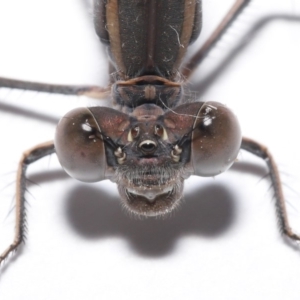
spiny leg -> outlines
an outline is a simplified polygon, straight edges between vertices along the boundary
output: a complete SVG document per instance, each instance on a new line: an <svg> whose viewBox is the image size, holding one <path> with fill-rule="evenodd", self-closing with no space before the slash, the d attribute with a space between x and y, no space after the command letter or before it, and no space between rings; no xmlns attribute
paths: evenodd
<svg viewBox="0 0 300 300"><path fill-rule="evenodd" d="M48 84L36 82L16 80L0 77L0 87L5 87L7 88L18 89L36 91L50 93L62 94L67 95L76 95L80 96L82 95L93 98L100 99L106 98L110 93L110 86L103 88L98 86L78 85L68 85Z"/></svg>
<svg viewBox="0 0 300 300"><path fill-rule="evenodd" d="M0 263L7 258L9 254L16 250L20 244L24 241L25 213L25 203L26 181L26 171L28 166L32 163L42 158L55 152L53 141L50 141L36 146L24 152L19 163L17 175L16 186L16 212L15 235L14 240L12 244L0 255Z"/></svg>
<svg viewBox="0 0 300 300"><path fill-rule="evenodd" d="M181 72L186 81L198 66L208 54L214 46L220 39L226 31L230 25L234 22L251 0L237 0L234 4L230 9L221 22L203 45L189 60L182 68Z"/></svg>
<svg viewBox="0 0 300 300"><path fill-rule="evenodd" d="M281 183L280 177L277 166L274 159L266 147L252 140L247 138L243 138L241 148L265 160L270 172L270 176L272 184L275 194L276 207L276 211L280 225L280 227L285 235L294 240L300 241L300 235L295 234L291 228L289 224L287 213L286 206Z"/></svg>

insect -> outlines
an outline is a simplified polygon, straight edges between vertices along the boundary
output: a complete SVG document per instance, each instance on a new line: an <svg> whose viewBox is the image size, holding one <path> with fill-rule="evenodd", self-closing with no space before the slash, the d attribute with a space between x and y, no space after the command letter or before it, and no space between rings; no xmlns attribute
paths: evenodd
<svg viewBox="0 0 300 300"><path fill-rule="evenodd" d="M111 89L113 103L117 109L112 109L103 107L77 110L71 112L64 117L58 126L55 143L55 149L63 166L68 173L79 180L90 181L109 179L117 183L121 199L131 212L148 216L166 214L176 207L182 197L183 181L191 175L206 176L214 176L228 169L235 160L240 147L266 160L272 176L272 182L276 192L278 215L284 232L293 239L300 239L291 230L288 224L279 177L275 164L270 154L264 147L253 141L246 139L241 140L239 126L234 115L223 105L212 102L205 103L186 101L183 96L184 92L184 83L229 25L250 1L237 1L221 25L212 37L191 60L182 65L182 59L188 46L199 35L201 20L201 1L172 1L164 7L158 7L162 1L139 2L140 7L135 7L134 2L95 1L95 26L100 39L107 44L112 58L111 69L111 84L109 88L87 87L68 87L29 83L1 78L0 85L6 87L75 94L97 97L106 96ZM28 165L38 159L55 152L53 143L49 142L38 146L29 151L21 163L17 183L17 212L16 237L14 242L1 256L1 261L22 242L23 234L22 229L23 221L25 172ZM132 27L126 29L126 23L131 24L135 22L139 25L132 33ZM171 48L167 50L163 41L167 38ZM162 26L162 30L158 31L155 26ZM175 5L181 6L175 13ZM77 136L80 130L83 136Z"/></svg>

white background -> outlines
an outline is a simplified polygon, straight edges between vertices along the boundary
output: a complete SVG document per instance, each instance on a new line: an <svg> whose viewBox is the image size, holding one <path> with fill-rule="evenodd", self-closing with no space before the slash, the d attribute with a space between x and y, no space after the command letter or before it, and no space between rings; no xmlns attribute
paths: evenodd
<svg viewBox="0 0 300 300"><path fill-rule="evenodd" d="M138 220L130 217L121 207L115 185L107 181L95 184L83 184L67 177L60 168L55 155L30 166L30 181L37 183L29 185L27 213L28 223L27 243L0 269L0 298L6 300L29 299L173 299L223 299L300 299L300 250L298 246L293 247L282 238L277 228L270 182L264 177L267 172L262 162L241 151L238 163L229 171L213 179L191 178L186 182L185 200L181 208L166 220ZM223 102L234 110L240 121L244 134L267 145L277 160L285 187L289 215L296 232L300 232L300 180L299 136L300 122L299 113L300 83L300 21L288 22L273 17L280 15L300 15L300 0L254 0L193 77L194 82L198 81L201 88L200 99ZM105 58L92 28L91 17L80 0L0 0L0 76L54 83L87 84L105 85L107 71ZM21 152L41 142L53 139L56 121L73 107L96 104L91 100L62 96L50 96L46 94L0 89L0 253L12 241L14 226L14 191L15 173ZM204 26L199 42L202 43L231 5L232 0L207 0L203 2ZM258 20L265 19L272 16L272 20L259 28L253 38L248 37L244 48L229 61L226 57ZM217 75L210 85L206 81L215 69ZM228 64L221 73L220 66L225 57Z"/></svg>

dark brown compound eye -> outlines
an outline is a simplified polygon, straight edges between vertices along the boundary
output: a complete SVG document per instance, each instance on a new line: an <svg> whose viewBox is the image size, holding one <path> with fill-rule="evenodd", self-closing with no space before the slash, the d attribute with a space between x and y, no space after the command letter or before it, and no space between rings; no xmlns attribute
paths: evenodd
<svg viewBox="0 0 300 300"><path fill-rule="evenodd" d="M225 171L234 163L239 151L242 137L240 127L237 119L233 113L225 106L216 102L205 102L202 106L193 125L193 129L191 145L191 159L193 166L195 175L204 176L215 176Z"/></svg>
<svg viewBox="0 0 300 300"><path fill-rule="evenodd" d="M81 181L90 182L95 182L105 179L106 162L105 149L101 134L101 130L90 110L86 108L77 108L66 114L60 121L56 129L55 142L55 147L58 158L62 166L69 175Z"/></svg>

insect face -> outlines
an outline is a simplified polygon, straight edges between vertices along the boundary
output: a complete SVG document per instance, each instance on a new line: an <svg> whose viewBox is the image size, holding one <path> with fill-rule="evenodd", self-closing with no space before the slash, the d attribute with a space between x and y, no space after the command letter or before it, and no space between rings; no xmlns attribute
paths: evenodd
<svg viewBox="0 0 300 300"><path fill-rule="evenodd" d="M175 208L182 198L183 184L184 180L193 174L200 176L214 176L228 169L234 161L240 148L241 134L238 123L234 115L224 106L218 103L193 103L179 106L174 110L165 113L160 107L153 104L144 104L136 108L130 115L106 107L83 108L75 109L62 118L57 128L55 143L56 152L62 165L71 176L82 181L98 181L109 179L117 183L121 198L126 207L133 213L149 216L166 214Z"/></svg>

